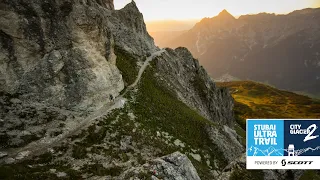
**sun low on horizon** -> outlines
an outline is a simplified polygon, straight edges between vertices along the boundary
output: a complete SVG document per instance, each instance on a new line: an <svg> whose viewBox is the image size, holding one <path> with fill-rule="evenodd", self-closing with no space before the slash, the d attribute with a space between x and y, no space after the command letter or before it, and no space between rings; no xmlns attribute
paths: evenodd
<svg viewBox="0 0 320 180"><path fill-rule="evenodd" d="M238 16L248 14L255 14L263 12L281 14L285 14L297 10L307 8L315 8L320 7L320 0L240 0L173 0L135 0L138 7L143 14L146 21L173 20L180 20L201 19L207 17L212 17L216 15L224 9L225 9L233 15ZM120 9L122 8L133 0L114 0L115 8Z"/></svg>

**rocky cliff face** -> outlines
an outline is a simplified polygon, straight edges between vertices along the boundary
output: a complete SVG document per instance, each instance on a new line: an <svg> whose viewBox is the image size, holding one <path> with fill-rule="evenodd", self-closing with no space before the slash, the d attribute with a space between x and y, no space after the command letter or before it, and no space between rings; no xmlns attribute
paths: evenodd
<svg viewBox="0 0 320 180"><path fill-rule="evenodd" d="M11 94L21 94L20 98L33 102L39 102L62 107L74 109L86 109L90 107L98 107L103 103L107 101L110 94L116 96L124 87L121 74L115 65L115 57L113 53L113 41L111 29L107 27L108 21L102 14L111 13L109 9L113 9L107 2L97 1L76 2L62 1L2 1L1 6L0 34L1 38L1 55L0 59L1 65L1 91Z"/></svg>
<svg viewBox="0 0 320 180"><path fill-rule="evenodd" d="M147 34L142 15L133 2L120 11L113 11L113 1L98 1L32 1L27 3L23 1L4 1L1 5L0 33L1 39L1 80L1 91L11 94L21 94L21 98L28 101L45 103L70 109L83 110L100 106L104 103L109 101L109 95L117 96L124 87L121 75L115 64L115 57L113 47L117 45L132 53L142 56L156 48L151 37ZM131 18L127 18L130 14Z"/></svg>
<svg viewBox="0 0 320 180"><path fill-rule="evenodd" d="M149 172L153 172L152 173L151 179L156 180L158 180L163 178L169 180L174 180L178 179L185 180L183 179L192 180L200 180L200 177L198 175L196 170L187 156L182 154L179 152L175 152L175 153L159 158L153 160L148 163L145 164L141 167L137 167L130 169L124 173L124 174L120 177L124 179L130 175L132 179L133 178L137 178L139 177L139 173L143 172L145 173Z"/></svg>
<svg viewBox="0 0 320 180"><path fill-rule="evenodd" d="M128 52L142 57L153 52L159 49L154 45L153 39L147 32L143 17L136 5L134 1L133 1L127 5L122 9L118 11L113 11L110 18L110 22L109 26L113 29L113 35L115 39L115 44Z"/></svg>
<svg viewBox="0 0 320 180"><path fill-rule="evenodd" d="M159 58L157 62L157 68L159 72L158 76L167 84L169 88L175 91L180 100L182 101L199 112L205 117L210 120L224 124L233 125L233 100L226 88L218 88L201 65L200 67L198 60L194 59L190 52L185 48L178 48L174 50L170 49L166 49L168 53Z"/></svg>
<svg viewBox="0 0 320 180"><path fill-rule="evenodd" d="M81 1L53 0L42 1L6 0L0 2L0 125L0 159L0 169L7 169L6 173L1 173L0 178L17 179L22 176L31 178L40 174L49 179L66 176L72 179L125 179L135 177L143 178L174 179L209 179L218 177L224 167L244 151L239 141L239 137L232 128L233 122L233 100L228 91L217 87L206 72L185 48L167 49L160 52L147 32L142 15L133 1L120 10L114 10L112 1L94 0ZM25 157L35 158L31 161L23 161ZM129 86L128 82L133 82L138 78L134 86ZM173 153L179 151L183 153Z"/></svg>
<svg viewBox="0 0 320 180"><path fill-rule="evenodd" d="M1 102L0 119L4 125L0 128L1 146L10 147L25 145L29 142L47 136L61 134L61 119L73 121L74 116L82 115L89 111L94 111L111 101L110 96L115 97L125 88L121 72L116 65L116 57L114 53L114 46L121 47L136 56L142 57L157 50L151 37L147 33L142 16L133 1L124 8L118 11L114 10L112 0L103 1L99 0L77 1L42 1L38 0L28 1L16 0L18 1L0 1L0 84ZM51 111L49 115L45 112Z"/></svg>

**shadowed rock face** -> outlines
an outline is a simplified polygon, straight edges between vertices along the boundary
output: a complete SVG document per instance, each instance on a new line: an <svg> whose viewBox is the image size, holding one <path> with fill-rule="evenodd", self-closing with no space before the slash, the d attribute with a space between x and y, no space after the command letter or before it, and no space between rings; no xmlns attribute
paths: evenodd
<svg viewBox="0 0 320 180"><path fill-rule="evenodd" d="M0 142L0 146L19 147L42 137L53 129L60 130L58 121L67 119L72 121L74 115L84 115L89 111L94 111L110 101L110 94L114 97L118 96L120 91L124 89L124 84L121 73L116 65L116 57L114 53L114 46L121 47L141 58L157 50L151 37L147 34L142 15L134 3L130 3L123 9L118 11L114 10L112 1L92 0L48 0L44 1L40 0L5 0L0 2L0 119L3 126L0 127L0 137L5 140ZM19 131L26 130L32 134L25 139ZM12 98L20 101L20 103L10 103ZM73 115L67 113L63 110L73 110ZM9 133L8 129L16 129L16 133ZM55 124L54 126L43 126L48 123ZM57 120L57 124L50 122ZM55 114L49 116L45 114ZM62 118L59 116L67 116Z"/></svg>
<svg viewBox="0 0 320 180"><path fill-rule="evenodd" d="M113 52L113 44L122 45L127 41L127 49L132 49L133 53L142 55L154 47L151 37L147 40L141 36L146 34L143 18L134 3L128 5L125 9L114 12L113 0L79 0L71 1L61 0L57 1L51 0L44 1L36 0L29 1L19 0L5 0L0 3L0 92L12 94L21 94L20 98L33 102L39 102L75 110L94 109L109 100L109 95L117 96L124 87L121 74L115 64L116 57ZM142 39L150 44L146 46L136 44ZM131 22L125 22L126 18L136 20ZM126 34L125 39L121 34ZM137 34L141 34L139 39Z"/></svg>
<svg viewBox="0 0 320 180"><path fill-rule="evenodd" d="M189 106L198 111L201 115L214 122L217 122L223 124L233 125L233 99L229 93L228 89L217 87L205 70L201 65L200 67L198 60L194 59L190 52L185 48L178 48L174 50L167 48L167 53L157 60L157 66L159 73L159 78L163 79L173 91L175 91L180 100Z"/></svg>
<svg viewBox="0 0 320 180"><path fill-rule="evenodd" d="M167 156L156 159L152 162L151 169L153 169L155 173L154 177L166 177L166 179L174 180L175 179L181 179L196 180L200 180L196 170L186 155L180 153L180 152L176 152Z"/></svg>

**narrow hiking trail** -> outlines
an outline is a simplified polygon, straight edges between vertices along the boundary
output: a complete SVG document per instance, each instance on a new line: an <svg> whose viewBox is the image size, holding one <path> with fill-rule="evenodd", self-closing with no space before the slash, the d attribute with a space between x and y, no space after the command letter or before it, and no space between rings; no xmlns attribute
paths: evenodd
<svg viewBox="0 0 320 180"><path fill-rule="evenodd" d="M149 62L153 60L156 57L160 55L165 52L167 51L163 49L163 50L158 51L154 53L146 59L146 60L142 66L139 71L138 76L133 84L129 86L129 90L130 89L136 86L140 80L142 76L142 75L146 68L149 64Z"/></svg>
<svg viewBox="0 0 320 180"><path fill-rule="evenodd" d="M7 150L7 156L1 159L0 160L0 164L4 162L9 158L15 158L15 160L21 160L27 157L29 158L33 156L38 155L42 153L51 147L57 146L59 144L67 138L72 136L78 133L92 125L96 120L108 115L112 110L123 107L125 104L126 100L124 96L127 92L137 86L140 81L143 74L145 70L151 61L156 57L167 51L163 49L156 52L149 56L146 60L140 69L137 77L134 83L127 87L124 93L115 98L114 101L106 104L101 108L87 117L80 121L76 126L72 127L63 133L53 138L47 138L45 137L37 141L30 143L26 146L21 148Z"/></svg>

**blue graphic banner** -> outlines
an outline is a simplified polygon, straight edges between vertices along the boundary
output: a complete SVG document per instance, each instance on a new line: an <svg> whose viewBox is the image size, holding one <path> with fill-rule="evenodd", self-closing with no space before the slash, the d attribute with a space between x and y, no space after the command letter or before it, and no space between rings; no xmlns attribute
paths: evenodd
<svg viewBox="0 0 320 180"><path fill-rule="evenodd" d="M247 133L248 131L247 138L247 145L248 149L247 154L249 156L283 156L284 152L284 132L283 134L284 128L284 121L278 120L249 120L247 126L248 128Z"/></svg>
<svg viewBox="0 0 320 180"><path fill-rule="evenodd" d="M288 120L282 119L247 119L247 168L250 169L314 169L320 167L320 120L289 119Z"/></svg>

